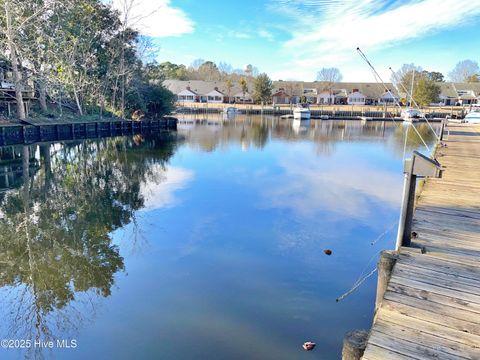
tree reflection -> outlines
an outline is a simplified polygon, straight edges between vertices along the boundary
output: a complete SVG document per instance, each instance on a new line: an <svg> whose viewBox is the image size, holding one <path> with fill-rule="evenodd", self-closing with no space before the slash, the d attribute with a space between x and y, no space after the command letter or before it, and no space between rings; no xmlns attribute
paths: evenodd
<svg viewBox="0 0 480 360"><path fill-rule="evenodd" d="M436 136L428 124L423 123L415 125L409 124L404 124L395 127L393 139L393 143L397 154L401 154L406 153L407 157L409 157L413 151L419 149L423 152L426 150L422 139L428 144L435 144ZM414 125L417 131L413 128ZM419 133L422 137L420 139ZM405 143L405 139L407 140Z"/></svg>
<svg viewBox="0 0 480 360"><path fill-rule="evenodd" d="M115 273L124 270L124 262L117 246L112 243L111 233L135 220L135 212L144 206L144 199L140 190L142 184L148 181L162 181L162 174L155 170L154 164L159 164L163 167L175 151L176 143L172 137L166 135L146 140L118 138L50 146L42 145L39 150L43 165L38 173L32 176L30 160L32 152L37 152L37 147L21 147L23 184L20 189L7 192L0 205L1 216L0 221L0 285L3 298L4 325L9 324L3 338L14 338L46 341L68 336L80 324L82 319L91 317L95 309L95 299L110 296L115 280ZM37 349L30 352L37 358L42 358L42 353Z"/></svg>

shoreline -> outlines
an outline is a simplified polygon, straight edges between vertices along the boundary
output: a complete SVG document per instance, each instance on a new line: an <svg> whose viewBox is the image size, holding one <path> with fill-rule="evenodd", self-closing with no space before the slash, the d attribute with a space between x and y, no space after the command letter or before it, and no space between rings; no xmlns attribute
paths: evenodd
<svg viewBox="0 0 480 360"><path fill-rule="evenodd" d="M178 121L175 117L167 116L160 119L143 119L142 121L122 120L118 119L110 120L74 122L27 124L16 123L4 124L0 124L0 146L6 146L58 141L108 137L140 134L155 131L176 131Z"/></svg>

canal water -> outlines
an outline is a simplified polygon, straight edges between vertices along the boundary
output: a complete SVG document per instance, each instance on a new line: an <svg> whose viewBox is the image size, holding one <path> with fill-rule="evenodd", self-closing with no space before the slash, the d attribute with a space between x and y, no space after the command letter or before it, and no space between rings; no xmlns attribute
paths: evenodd
<svg viewBox="0 0 480 360"><path fill-rule="evenodd" d="M395 225L398 217L403 178L401 166L407 132L406 154L416 149L427 152L411 127L390 122L319 121L295 125L292 120L241 116L225 121L218 115L207 119L181 118L177 133L168 133L0 148L0 338L12 340L1 344L0 359L340 359L343 334L351 329L370 328L374 304L376 276L369 277L358 289L337 303L336 299L351 288L358 279L374 270L379 251L394 247ZM431 146L435 138L426 124L416 127ZM301 348L304 341L314 341L318 346L308 354Z"/></svg>

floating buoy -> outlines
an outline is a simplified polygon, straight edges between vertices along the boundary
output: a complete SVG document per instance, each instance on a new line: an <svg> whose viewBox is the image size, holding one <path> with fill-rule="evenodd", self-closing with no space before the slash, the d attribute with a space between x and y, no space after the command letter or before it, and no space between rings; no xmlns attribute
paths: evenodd
<svg viewBox="0 0 480 360"><path fill-rule="evenodd" d="M329 256L332 254L332 250L328 249L326 249L325 248L324 253Z"/></svg>
<svg viewBox="0 0 480 360"><path fill-rule="evenodd" d="M305 342L303 345L304 350L309 351L313 350L315 348L316 344L312 342L308 341L309 342Z"/></svg>

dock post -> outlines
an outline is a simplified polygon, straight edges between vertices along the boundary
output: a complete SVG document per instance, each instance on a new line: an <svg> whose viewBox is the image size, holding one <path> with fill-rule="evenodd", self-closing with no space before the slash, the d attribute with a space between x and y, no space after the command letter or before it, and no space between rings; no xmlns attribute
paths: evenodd
<svg viewBox="0 0 480 360"><path fill-rule="evenodd" d="M443 141L445 127L446 123L445 119L442 118L441 123L440 135L439 140L442 141Z"/></svg>
<svg viewBox="0 0 480 360"><path fill-rule="evenodd" d="M381 252L379 260L377 264L377 276L378 274L375 308L375 313L381 305L385 291L386 291L391 275L393 268L398 257L395 252L386 250Z"/></svg>
<svg viewBox="0 0 480 360"><path fill-rule="evenodd" d="M409 247L411 244L411 235L415 198L416 181L417 177L434 177L438 178L441 177L441 169L440 164L435 160L429 158L414 150L412 158L405 161L404 168L404 184L401 209L395 250L399 250L401 246Z"/></svg>
<svg viewBox="0 0 480 360"><path fill-rule="evenodd" d="M342 353L342 360L360 360L363 355L365 350L368 337L368 332L364 330L355 330L345 334L344 339Z"/></svg>

